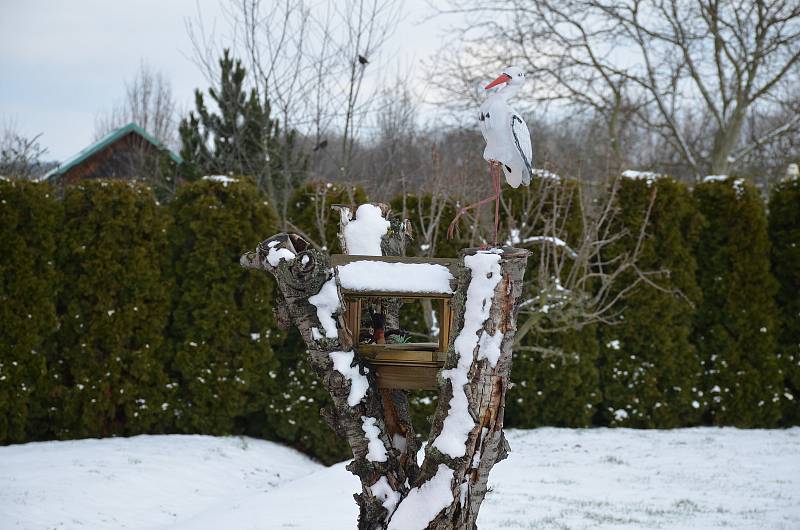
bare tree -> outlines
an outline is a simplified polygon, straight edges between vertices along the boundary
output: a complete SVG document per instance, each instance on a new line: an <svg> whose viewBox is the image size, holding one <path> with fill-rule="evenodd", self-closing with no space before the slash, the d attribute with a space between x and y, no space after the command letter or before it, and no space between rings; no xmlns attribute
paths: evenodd
<svg viewBox="0 0 800 530"><path fill-rule="evenodd" d="M375 105L378 85L367 82L375 76L369 73L380 67L381 51L397 23L399 16L399 2L372 0L327 1L316 4L300 1L265 2L261 0L230 0L226 5L226 23L235 42L223 41L205 23L201 13L194 19L187 22L187 29L194 45L196 62L210 79L215 79L215 60L222 47L229 47L245 59L254 75L252 81L259 95L268 97L283 125L284 131L296 130L311 140L311 147L325 146L316 150L311 170L314 177L328 179L332 176L314 174L331 159L340 179L351 180L350 170L361 128Z"/></svg>
<svg viewBox="0 0 800 530"><path fill-rule="evenodd" d="M176 104L173 96L170 82L161 72L155 71L143 61L133 79L125 83L125 96L115 103L111 109L96 116L95 131L95 138L99 139L114 130L129 123L134 122L150 134L165 146L172 147L176 142L177 119Z"/></svg>
<svg viewBox="0 0 800 530"><path fill-rule="evenodd" d="M21 134L18 130L16 122L11 119L4 122L3 129L0 135L0 176L8 178L29 179L40 176L44 169L42 159L47 152L46 148L42 147L39 142L41 133L29 138Z"/></svg>
<svg viewBox="0 0 800 530"><path fill-rule="evenodd" d="M657 135L670 150L680 162L682 170L696 177L711 172L725 174L757 146L776 139L800 119L796 113L752 142L745 143L742 132L749 109L767 106L782 81L797 74L800 58L800 4L778 0L757 1L681 0L499 0L479 3L472 0L452 0L448 11L466 14L468 20L457 35L472 58L470 66L497 67L509 62L520 62L531 71L537 85L538 100L562 102L572 108L592 109L605 117L612 146L623 162L638 162L620 147L626 128L635 123L643 135Z"/></svg>

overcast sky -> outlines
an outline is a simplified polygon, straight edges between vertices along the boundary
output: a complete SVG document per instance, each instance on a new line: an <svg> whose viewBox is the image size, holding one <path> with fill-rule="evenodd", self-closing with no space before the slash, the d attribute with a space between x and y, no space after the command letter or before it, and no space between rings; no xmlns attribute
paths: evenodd
<svg viewBox="0 0 800 530"><path fill-rule="evenodd" d="M41 143L48 148L48 159L63 160L84 148L92 141L96 115L122 97L125 81L132 79L142 59L156 70L161 70L171 81L174 95L182 107L190 108L194 88L206 88L207 84L191 60L192 50L185 28L185 19L196 15L198 3L206 20L222 16L218 0L140 0L123 2L107 0L0 0L0 128L11 119L15 121L21 133L31 136L42 132ZM405 16L389 45L393 55L406 69L437 51L441 37L441 20L429 20L429 9L423 0L406 0Z"/></svg>

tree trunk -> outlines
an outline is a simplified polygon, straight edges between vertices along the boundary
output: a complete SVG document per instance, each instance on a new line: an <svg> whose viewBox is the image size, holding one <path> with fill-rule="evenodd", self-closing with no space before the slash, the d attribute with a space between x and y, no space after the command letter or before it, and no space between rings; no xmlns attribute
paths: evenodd
<svg viewBox="0 0 800 530"><path fill-rule="evenodd" d="M311 247L302 237L292 234L279 234L262 242L255 251L242 256L242 266L269 271L277 280L276 308L299 329L308 349L311 365L332 397L332 406L321 413L335 432L350 444L355 459L346 468L359 477L363 490L354 496L359 508L358 529L476 529L476 521L486 490L489 473L494 464L507 456L508 447L502 431L505 394L508 387L518 304L528 252L507 247L499 251L463 250L453 303L454 318L447 363L440 374L439 401L422 466L417 465L416 454L419 446L412 429L406 391L379 389L373 371L353 352L354 340L342 319L342 297L327 255ZM330 293L334 286L340 304L333 314L338 332L324 334L326 316L309 300L324 289ZM408 234L406 222L393 222L381 245L384 254L402 254Z"/></svg>

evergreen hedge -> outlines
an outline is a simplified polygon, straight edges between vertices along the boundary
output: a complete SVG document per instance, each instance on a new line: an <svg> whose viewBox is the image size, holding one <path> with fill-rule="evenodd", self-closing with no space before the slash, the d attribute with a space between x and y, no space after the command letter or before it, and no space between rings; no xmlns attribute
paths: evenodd
<svg viewBox="0 0 800 530"><path fill-rule="evenodd" d="M306 363L304 347L295 331L276 330L272 313L274 287L266 274L240 269L238 256L278 230L274 211L248 178L230 182L203 180L184 185L170 205L158 205L148 187L122 182L85 182L68 190L60 203L45 184L0 181L0 444L52 438L163 433L246 434L283 441L330 464L348 457L348 449L319 416L329 397ZM796 180L783 183L772 192L768 226L762 201L752 188L735 180L699 184L691 197L684 186L666 178L650 182L624 180L618 197L619 223L631 233L613 251L630 252L651 193L657 193L639 265L644 270L669 269L669 274L654 279L663 289L643 286L624 301L621 325L560 333L519 335L506 410L506 425L519 427L609 425L672 427L707 423L748 427L798 424L800 362L798 321L800 280L800 186ZM362 189L315 183L294 191L289 218L300 231L338 251L337 216L329 205L367 201ZM422 220L431 215L432 199L426 195L409 195L391 200L395 213L405 211L415 228L409 255L426 254ZM526 223L521 202L537 199L535 185L505 195L507 229ZM431 392L413 392L410 398L416 431L424 435L435 400ZM449 205L439 221L436 256L453 256L466 242L443 239L455 211ZM537 297L540 246L528 244L534 253L526 273L526 301ZM422 308L406 307L403 327L424 329ZM580 235L580 210L576 207L565 220L570 244ZM533 317L549 318L543 306ZM519 327L532 315L520 314ZM564 192L577 192L566 182Z"/></svg>
<svg viewBox="0 0 800 530"><path fill-rule="evenodd" d="M62 280L58 298L60 325L58 336L58 363L50 366L59 382L53 384L54 407L64 407L55 420L56 436L65 438L139 434L145 432L162 432L166 377L162 355L163 339L169 313L168 290L163 277L161 260L167 249L166 231L167 219L150 189L138 184L119 181L89 181L67 188L64 200L64 222L61 227L57 261Z"/></svg>
<svg viewBox="0 0 800 530"><path fill-rule="evenodd" d="M514 353L514 364L511 374L513 386L508 392L506 410L508 426L527 428L548 425L568 427L582 427L591 425L600 397L597 363L598 357L596 326L587 325L578 330L559 332L524 332L528 320L538 320L539 329L556 329L559 323L553 322L548 307L557 302L559 284L550 285L553 291L547 294L541 292L540 268L543 261L553 256L565 260L564 275L570 270L571 260L564 248L551 246L540 241L527 243L523 240L513 243L525 246L532 251L525 274L524 299L527 307L519 312L517 344ZM567 244L574 247L580 239L582 230L582 212L577 183L570 180L557 183L535 179L529 187L507 194L508 214L505 219L511 239L520 238L519 233L537 236L545 234L543 226L530 226L533 221L527 218L526 209L532 205L540 205L544 217L549 219L556 215L556 223L562 227Z"/></svg>
<svg viewBox="0 0 800 530"><path fill-rule="evenodd" d="M795 178L781 183L772 190L769 205L769 234L772 245L772 271L779 285L776 299L779 307L780 327L779 341L780 355L779 363L784 375L783 404L783 425L800 425L800 179Z"/></svg>
<svg viewBox="0 0 800 530"><path fill-rule="evenodd" d="M704 296L696 315L694 339L704 366L704 389L708 403L707 420L716 425L732 425L740 427L774 427L781 416L781 397L783 393L783 382L778 363L776 336L778 329L777 309L774 300L777 284L770 271L770 248L764 204L756 189L742 180L731 177L723 181L709 181L696 185L693 196L707 221L701 232L696 252L698 283Z"/></svg>
<svg viewBox="0 0 800 530"><path fill-rule="evenodd" d="M701 298L695 276L698 267L692 253L703 221L686 186L669 178L663 177L652 179L621 179L616 197L619 212L617 222L626 235L613 246L612 255L633 254L643 228L646 235L639 249L638 268L645 273L658 273L649 278L658 288L644 282L620 302L620 323L601 326L599 334L602 351L600 369L603 401L599 411L602 424L654 428L669 428L700 424L705 399L702 383L702 370L697 352L691 341L694 310ZM626 288L637 279L634 270L620 278L616 291ZM650 209L647 227L642 226Z"/></svg>
<svg viewBox="0 0 800 530"><path fill-rule="evenodd" d="M170 206L173 220L169 233L171 252L172 303L168 371L171 387L176 388L175 407L175 427L179 432L215 434L246 433L256 431L264 437L271 433L263 426L270 399L278 390L278 367L270 346L270 335L273 324L271 281L266 274L242 269L239 264L241 254L275 232L276 218L274 212L251 182L242 177L232 182L201 180L183 186Z"/></svg>
<svg viewBox="0 0 800 530"><path fill-rule="evenodd" d="M55 264L56 236L60 221L60 208L49 186L25 181L10 181L0 178L0 444L40 439L48 435L47 414L47 396L48 386L46 357L52 353L52 336L57 327L56 309L57 271Z"/></svg>

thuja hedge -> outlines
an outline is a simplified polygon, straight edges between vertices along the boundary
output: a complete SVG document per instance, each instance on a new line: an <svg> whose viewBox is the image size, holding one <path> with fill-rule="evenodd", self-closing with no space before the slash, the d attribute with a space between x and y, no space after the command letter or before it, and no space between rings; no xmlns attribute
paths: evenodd
<svg viewBox="0 0 800 530"><path fill-rule="evenodd" d="M771 263L772 271L778 283L778 289L776 300L778 304L780 329L778 333L779 365L783 373L784 382L783 397L783 423L787 425L796 425L800 423L800 179L795 178L781 183L773 189L770 197L768 226L769 236L772 246Z"/></svg>
<svg viewBox="0 0 800 530"><path fill-rule="evenodd" d="M764 204L757 190L741 179L729 178L723 181L705 181L695 187L694 197L706 220L700 235L695 254L698 267L697 279L704 298L696 313L694 337L703 366L707 421L717 425L734 425L744 427L769 427L777 425L781 416L783 393L783 380L778 360L778 311L774 298L778 286L770 270L770 245Z"/></svg>
<svg viewBox="0 0 800 530"><path fill-rule="evenodd" d="M295 333L276 329L272 312L272 286L267 276L239 268L238 255L280 229L270 206L246 178L233 182L201 181L185 185L171 204L158 204L149 188L121 182L88 182L67 190L62 202L43 184L0 181L0 444L42 439L153 433L246 434L283 441L330 463L347 457L347 450L318 416L328 397L304 361L305 355ZM797 265L799 202L796 182L785 183L773 191L768 226L764 206L755 191L734 181L698 185L694 192L669 179L623 182L618 199L619 221L635 234L651 194L657 193L641 258L643 270L670 269L659 280L661 289L647 288L624 301L622 325L546 335L530 334L520 339L507 406L507 424L522 427L604 425L667 427L700 424L768 426L798 424ZM323 238L318 215L330 204L366 200L363 191L322 184L297 189L291 205L291 226L336 248L336 215L329 216ZM392 200L396 211L404 204L418 234L435 203L425 195ZM533 188L506 194L506 229L525 223L518 203L537 191ZM418 431L422 432L434 401L427 393L412 398ZM529 299L536 296L537 255L527 272ZM437 239L437 255L451 256L459 244ZM580 234L579 209L570 223L570 239ZM414 254L427 253L427 243L418 238L409 249ZM440 217L439 235L444 234L453 212ZM629 250L632 240L619 241L619 253Z"/></svg>
<svg viewBox="0 0 800 530"><path fill-rule="evenodd" d="M55 262L56 237L61 221L60 205L56 202L50 189L30 182L17 182L0 179L0 442L20 442L39 438L47 423L47 365L46 356L52 353L53 336L57 328L56 303L58 272Z"/></svg>
<svg viewBox="0 0 800 530"><path fill-rule="evenodd" d="M693 252L702 224L702 218L687 188L674 180L662 177L651 179L621 179L616 195L617 216L615 230L625 235L610 248L609 260L624 254L631 255L638 249L637 265L640 272L629 270L616 282L613 295L638 280L642 284L620 301L619 320L615 325L602 325L599 330L602 403L598 411L602 423L620 426L668 428L700 424L703 407L702 369L696 349L690 341L695 310L701 298L696 278L697 265ZM644 282L638 274L649 274Z"/></svg>

